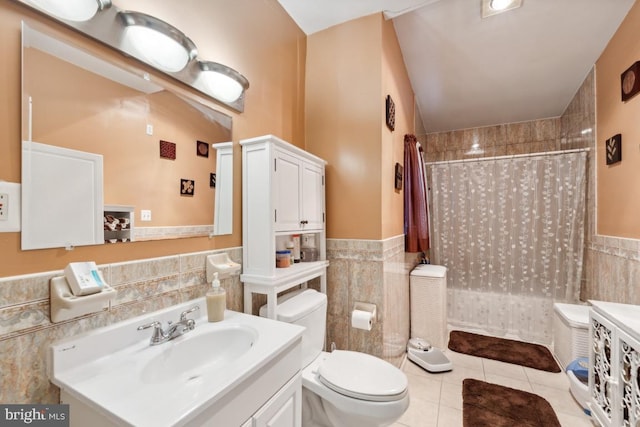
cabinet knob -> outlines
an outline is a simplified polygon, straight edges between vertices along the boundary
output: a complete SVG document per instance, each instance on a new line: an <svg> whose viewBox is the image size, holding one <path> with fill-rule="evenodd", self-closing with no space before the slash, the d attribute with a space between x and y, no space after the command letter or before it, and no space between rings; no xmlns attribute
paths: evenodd
<svg viewBox="0 0 640 427"><path fill-rule="evenodd" d="M304 220L300 221L301 226L302 225L304 225L308 224L308 221L307 220Z"/></svg>

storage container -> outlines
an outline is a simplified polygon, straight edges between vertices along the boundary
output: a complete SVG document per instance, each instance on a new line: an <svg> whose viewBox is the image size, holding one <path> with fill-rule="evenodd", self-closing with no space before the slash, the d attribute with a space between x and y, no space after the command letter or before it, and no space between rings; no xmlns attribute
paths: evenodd
<svg viewBox="0 0 640 427"><path fill-rule="evenodd" d="M554 341L554 353L564 370L572 362L578 358L583 357L588 357L589 329L589 306L585 305L558 303L554 303L554 310L553 331Z"/></svg>

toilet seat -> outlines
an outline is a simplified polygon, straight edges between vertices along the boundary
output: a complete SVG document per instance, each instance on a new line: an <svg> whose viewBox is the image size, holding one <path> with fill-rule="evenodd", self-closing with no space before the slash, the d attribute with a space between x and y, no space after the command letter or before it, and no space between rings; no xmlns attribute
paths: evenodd
<svg viewBox="0 0 640 427"><path fill-rule="evenodd" d="M367 401L386 402L397 400L403 397L407 391L407 377L393 365L379 358L359 352L335 350L326 357L320 364L318 368L318 377L321 383L334 391L343 395Z"/></svg>

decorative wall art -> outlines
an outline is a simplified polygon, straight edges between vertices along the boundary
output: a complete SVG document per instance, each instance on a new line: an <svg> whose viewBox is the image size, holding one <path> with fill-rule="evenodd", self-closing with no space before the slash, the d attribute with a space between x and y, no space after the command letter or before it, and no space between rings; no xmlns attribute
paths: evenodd
<svg viewBox="0 0 640 427"><path fill-rule="evenodd" d="M621 161L621 134L616 134L616 135L606 140L605 146L606 152L606 164L609 165L614 164Z"/></svg>
<svg viewBox="0 0 640 427"><path fill-rule="evenodd" d="M209 144L205 142L201 141L197 141L197 155L200 156L209 158Z"/></svg>
<svg viewBox="0 0 640 427"><path fill-rule="evenodd" d="M193 180L185 179L181 179L180 186L180 194L182 195L193 196L195 193L195 181Z"/></svg>
<svg viewBox="0 0 640 427"><path fill-rule="evenodd" d="M630 99L637 94L640 90L640 61L637 61L630 67L621 74L621 96L623 103Z"/></svg>
<svg viewBox="0 0 640 427"><path fill-rule="evenodd" d="M210 173L210 187L215 188L216 186L216 173Z"/></svg>
<svg viewBox="0 0 640 427"><path fill-rule="evenodd" d="M392 131L394 131L395 127L395 105L390 95L387 95L386 100L386 123L388 128Z"/></svg>
<svg viewBox="0 0 640 427"><path fill-rule="evenodd" d="M403 166L396 162L395 167L395 189L399 191L400 190L402 189L403 177Z"/></svg>
<svg viewBox="0 0 640 427"><path fill-rule="evenodd" d="M176 158L176 144L171 142L160 140L160 157L163 158L173 160L177 159Z"/></svg>

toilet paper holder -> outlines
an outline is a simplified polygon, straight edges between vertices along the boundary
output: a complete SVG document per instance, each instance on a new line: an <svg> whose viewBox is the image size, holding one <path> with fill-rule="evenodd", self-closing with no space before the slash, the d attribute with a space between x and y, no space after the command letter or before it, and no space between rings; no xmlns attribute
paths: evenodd
<svg viewBox="0 0 640 427"><path fill-rule="evenodd" d="M376 309L376 305L371 303L357 302L355 302L353 311L363 311L371 313L371 317L372 321L375 321L376 317L377 310Z"/></svg>

